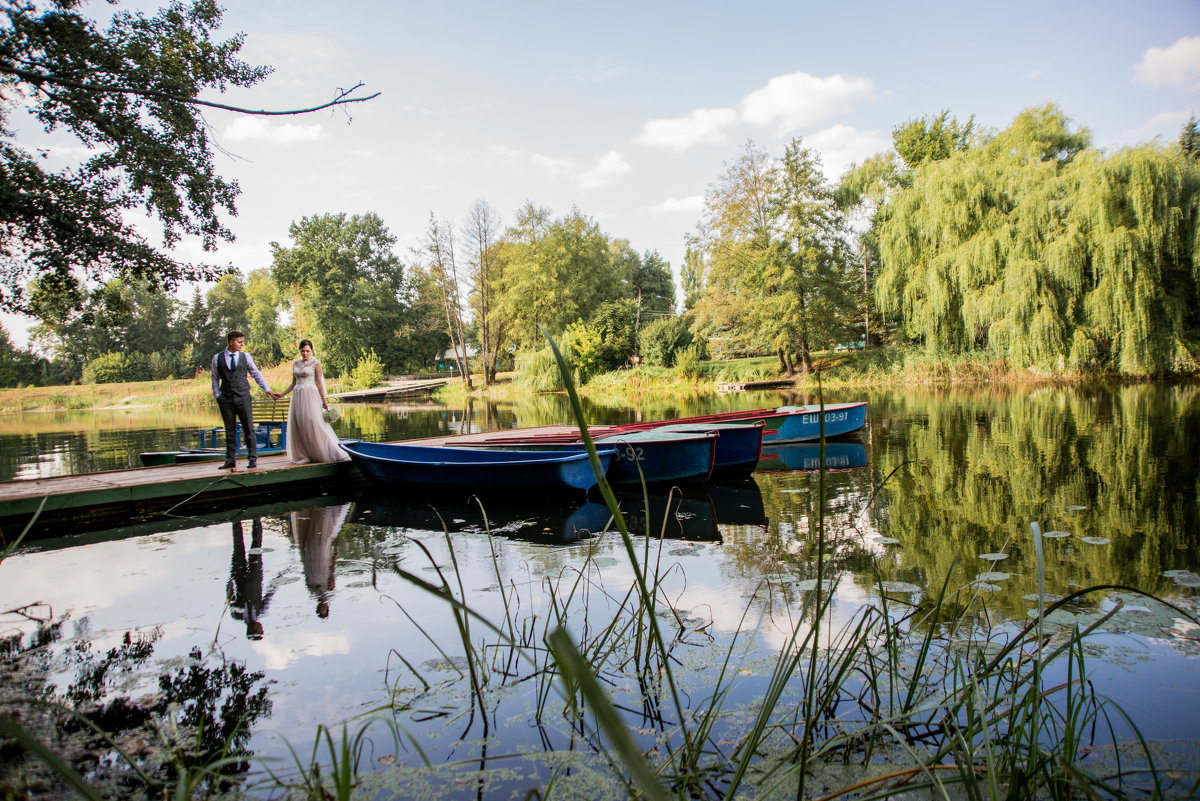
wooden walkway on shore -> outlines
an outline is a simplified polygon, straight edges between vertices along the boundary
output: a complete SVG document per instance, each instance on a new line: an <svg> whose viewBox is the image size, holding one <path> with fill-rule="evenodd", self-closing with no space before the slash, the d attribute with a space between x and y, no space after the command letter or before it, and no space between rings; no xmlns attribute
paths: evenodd
<svg viewBox="0 0 1200 801"><path fill-rule="evenodd" d="M386 386L327 395L331 399L352 401L359 400L378 400L391 399L428 393L444 386L447 382L441 379L427 380L405 381L390 383Z"/></svg>
<svg viewBox="0 0 1200 801"><path fill-rule="evenodd" d="M0 534L3 542L12 542L33 519L30 536L59 535L72 532L142 522L166 514L181 516L291 498L349 486L364 479L350 462L293 465L282 454L261 457L255 470L245 469L245 458L239 459L237 471L220 470L214 461L0 482Z"/></svg>

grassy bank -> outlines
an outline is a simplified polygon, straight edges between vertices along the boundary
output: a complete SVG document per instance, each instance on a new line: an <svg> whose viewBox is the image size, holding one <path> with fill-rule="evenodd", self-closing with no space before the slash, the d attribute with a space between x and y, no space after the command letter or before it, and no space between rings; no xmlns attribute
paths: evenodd
<svg viewBox="0 0 1200 801"><path fill-rule="evenodd" d="M996 382L1023 383L1078 381L1087 377L1075 374L1013 369L1006 361L963 357L942 357L887 349L815 353L814 366L825 386L851 386ZM113 384L31 387L0 390L0 412L152 407L199 407L212 404L209 378L205 374L198 378ZM674 369L647 365L596 375L580 390L586 395L634 396L647 395L692 395L718 391L725 384L790 378L800 388L816 386L817 373L784 375L775 356L768 356L704 362L701 377L685 377ZM472 396L503 400L530 392L515 373L501 373L495 383L485 388L480 376L475 376L470 392L461 380L453 379L436 396L449 403ZM290 382L290 362L263 370L264 376L272 387L281 390ZM341 392L340 381L336 379L327 381L329 393Z"/></svg>

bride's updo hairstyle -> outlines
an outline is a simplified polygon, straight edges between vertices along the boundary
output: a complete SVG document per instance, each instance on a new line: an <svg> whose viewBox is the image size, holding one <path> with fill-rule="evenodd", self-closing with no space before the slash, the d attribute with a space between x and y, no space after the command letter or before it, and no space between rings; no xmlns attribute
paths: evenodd
<svg viewBox="0 0 1200 801"><path fill-rule="evenodd" d="M298 351L307 345L311 350L315 350L312 343L310 339L304 339L299 342Z"/></svg>

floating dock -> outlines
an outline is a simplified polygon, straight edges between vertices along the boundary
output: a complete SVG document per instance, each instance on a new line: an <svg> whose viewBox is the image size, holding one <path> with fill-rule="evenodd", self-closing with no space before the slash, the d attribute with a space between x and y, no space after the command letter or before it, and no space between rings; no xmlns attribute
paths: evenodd
<svg viewBox="0 0 1200 801"><path fill-rule="evenodd" d="M349 401L362 401L396 399L429 393L446 385L447 381L438 379L395 382L382 387L338 393L328 395L328 398Z"/></svg>
<svg viewBox="0 0 1200 801"><path fill-rule="evenodd" d="M235 471L219 469L214 461L0 482L0 543L11 543L29 525L29 536L42 537L142 522L165 516L186 516L299 497L352 486L364 478L350 462L292 465L284 454L260 457L256 469L247 469L243 457Z"/></svg>

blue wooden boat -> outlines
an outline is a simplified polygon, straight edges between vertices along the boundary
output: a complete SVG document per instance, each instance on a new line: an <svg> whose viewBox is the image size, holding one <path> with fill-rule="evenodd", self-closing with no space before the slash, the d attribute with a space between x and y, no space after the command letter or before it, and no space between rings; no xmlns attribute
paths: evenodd
<svg viewBox="0 0 1200 801"><path fill-rule="evenodd" d="M821 468L820 443L795 443L791 444L764 447L758 467L758 471L815 471ZM824 465L826 470L859 468L867 465L867 454L865 444L858 442L827 442L825 446L825 461Z"/></svg>
<svg viewBox="0 0 1200 801"><path fill-rule="evenodd" d="M486 450L388 443L376 443L351 440L340 443L355 465L367 476L381 482L442 490L466 489L474 492L518 490L551 492L572 489L588 490L598 482L586 453L566 453L557 451ZM613 449L598 450L602 470L608 470L615 454Z"/></svg>
<svg viewBox="0 0 1200 801"><path fill-rule="evenodd" d="M765 425L762 441L764 445L797 442L814 441L820 439L821 407L816 405L804 406L784 406L768 409L728 412L662 421L662 425L730 423L750 424L762 421ZM831 404L824 406L825 437L829 439L853 433L863 428L865 424L866 402ZM641 427L654 424L637 424Z"/></svg>
<svg viewBox="0 0 1200 801"><path fill-rule="evenodd" d="M756 421L748 425L739 423L706 423L694 424L667 422L646 430L661 432L680 432L687 433L715 431L717 436L712 474L713 478L730 478L747 475L755 469L761 454L765 426L765 422Z"/></svg>
<svg viewBox="0 0 1200 801"><path fill-rule="evenodd" d="M682 432L626 431L614 433L599 428L593 438L597 448L615 449L615 457L606 477L613 486L634 486L642 483L655 484L704 482L712 474L718 437L715 431ZM443 440L448 446L484 449L533 449L583 454L585 450L576 428L566 433L516 429L509 433L494 432L483 437L466 436Z"/></svg>

